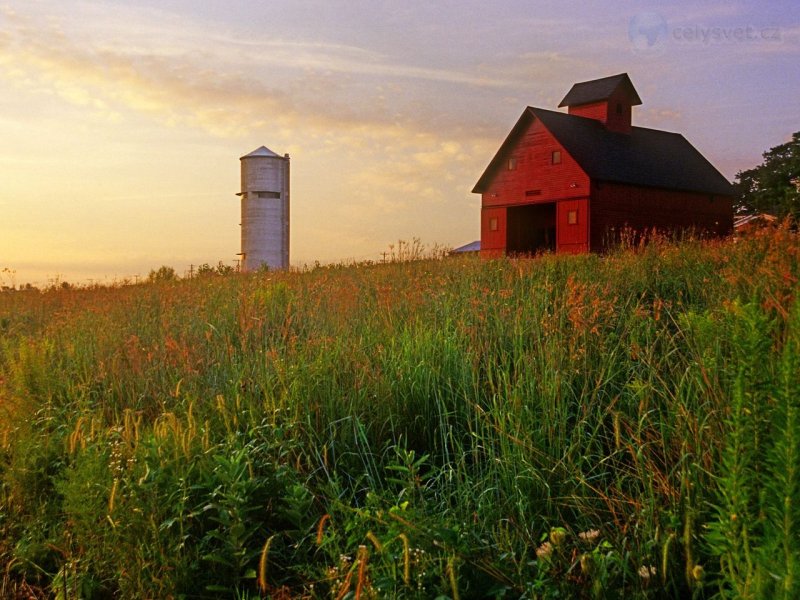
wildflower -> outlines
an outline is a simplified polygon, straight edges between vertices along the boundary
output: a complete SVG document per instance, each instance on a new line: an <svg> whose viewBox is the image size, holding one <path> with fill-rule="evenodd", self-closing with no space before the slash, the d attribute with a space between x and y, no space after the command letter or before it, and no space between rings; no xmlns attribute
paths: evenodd
<svg viewBox="0 0 800 600"><path fill-rule="evenodd" d="M695 565L692 571L692 576L695 581L700 582L704 579L705 574L702 565Z"/></svg>
<svg viewBox="0 0 800 600"><path fill-rule="evenodd" d="M597 529L591 529L586 531L578 533L578 537L582 540L586 542L593 542L598 539L600 535L600 531Z"/></svg>
<svg viewBox="0 0 800 600"><path fill-rule="evenodd" d="M566 537L566 530L561 527L551 528L550 535L550 542L555 546L559 546L565 541Z"/></svg>
<svg viewBox="0 0 800 600"><path fill-rule="evenodd" d="M639 568L638 573L641 578L646 581L653 577L658 573L655 567L651 565L643 565Z"/></svg>
<svg viewBox="0 0 800 600"><path fill-rule="evenodd" d="M537 558L541 558L540 559L548 557L552 552L553 547L549 541L546 541L538 547L537 547L535 551Z"/></svg>

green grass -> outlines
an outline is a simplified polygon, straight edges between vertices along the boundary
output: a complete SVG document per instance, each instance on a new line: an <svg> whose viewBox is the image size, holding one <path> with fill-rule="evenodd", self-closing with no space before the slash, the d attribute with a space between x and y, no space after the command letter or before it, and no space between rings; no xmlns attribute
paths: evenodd
<svg viewBox="0 0 800 600"><path fill-rule="evenodd" d="M790 230L780 229L732 242L657 243L607 256L421 260L376 266L336 266L302 272L215 276L103 288L0 293L0 559L3 569L0 597L21 597L30 589L57 598L528 598L795 598L799 594L800 526L800 304L796 299L800 269L800 241Z"/></svg>

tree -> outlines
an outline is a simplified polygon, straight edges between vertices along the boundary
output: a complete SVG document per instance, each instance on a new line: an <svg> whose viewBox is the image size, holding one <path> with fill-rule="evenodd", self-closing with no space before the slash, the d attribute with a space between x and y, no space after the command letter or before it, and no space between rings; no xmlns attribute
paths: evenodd
<svg viewBox="0 0 800 600"><path fill-rule="evenodd" d="M764 163L749 170L737 172L738 205L737 212L749 213L760 212L768 213L781 218L791 215L796 221L800 219L800 131L792 134L792 140L786 143L772 148L763 154Z"/></svg>
<svg viewBox="0 0 800 600"><path fill-rule="evenodd" d="M148 276L148 282L156 282L173 281L177 279L177 275L173 267L164 265L157 270L151 270Z"/></svg>
<svg viewBox="0 0 800 600"><path fill-rule="evenodd" d="M236 271L233 267L225 264L220 260L215 268L206 262L198 266L197 272L197 276L201 277L219 275L228 275Z"/></svg>

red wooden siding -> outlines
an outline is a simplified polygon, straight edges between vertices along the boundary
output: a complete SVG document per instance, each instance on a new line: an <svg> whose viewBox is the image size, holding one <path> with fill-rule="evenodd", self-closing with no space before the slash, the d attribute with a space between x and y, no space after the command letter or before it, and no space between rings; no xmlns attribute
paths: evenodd
<svg viewBox="0 0 800 600"><path fill-rule="evenodd" d="M535 120L515 144L511 148L500 164L490 184L482 194L483 207L515 205L552 201L570 197L586 196L589 192L589 179L579 166L539 121ZM551 164L552 154L555 150L561 151L561 163L556 165ZM516 169L507 170L509 158L516 158Z"/></svg>
<svg viewBox="0 0 800 600"><path fill-rule="evenodd" d="M689 192L640 187L611 183L601 182L594 184L591 199L590 245L593 250L603 249L626 227L638 231L655 229L666 232L684 229L693 229L698 232L721 236L729 234L732 230L732 198Z"/></svg>
<svg viewBox="0 0 800 600"><path fill-rule="evenodd" d="M565 200L558 203L557 212L557 252L576 253L587 252L589 248L589 198L583 198L572 200Z"/></svg>
<svg viewBox="0 0 800 600"><path fill-rule="evenodd" d="M570 106L568 110L569 114L595 119L605 123L608 130L623 133L631 134L632 118L631 98L628 92L622 88L618 88L607 100L575 106Z"/></svg>
<svg viewBox="0 0 800 600"><path fill-rule="evenodd" d="M585 199L590 193L588 177L573 159L538 120L534 120L501 160L492 180L482 195L481 239L483 256L490 256L505 252L509 243L508 214L507 208L531 205L548 204L566 199L584 197L581 210L588 215L588 206ZM574 241L572 236L576 235L571 229L564 241L564 251L588 250L588 220L582 216L579 227L584 228L583 241ZM544 212L542 216L528 215L525 226L549 227L541 218L547 218ZM550 218L556 221L552 226L556 228L557 248L561 248L557 220L555 214ZM560 151L560 163L553 164L553 151ZM518 243L520 232L515 229L512 244ZM497 219L498 228L493 231L491 225L493 217ZM513 163L513 169L508 169L510 158Z"/></svg>
<svg viewBox="0 0 800 600"><path fill-rule="evenodd" d="M481 241L483 255L528 254L550 251L570 253L601 251L615 243L626 228L638 233L655 230L665 233L687 230L703 235L725 236L733 230L733 188L683 137L657 130L632 127L632 107L642 103L627 74L623 74L575 84L558 106L567 106L569 115L527 106L472 191L482 193ZM581 161L582 168L558 140L562 141ZM676 188L705 190L705 192L686 192Z"/></svg>
<svg viewBox="0 0 800 600"><path fill-rule="evenodd" d="M507 225L506 212L506 208L501 207L497 208L483 208L481 212L481 254L485 256L493 256L502 254L506 246ZM492 230L492 219L496 219L496 229Z"/></svg>
<svg viewBox="0 0 800 600"><path fill-rule="evenodd" d="M568 113L574 115L598 120L605 123L608 111L608 104L605 100L597 102L575 106L570 106L568 109Z"/></svg>

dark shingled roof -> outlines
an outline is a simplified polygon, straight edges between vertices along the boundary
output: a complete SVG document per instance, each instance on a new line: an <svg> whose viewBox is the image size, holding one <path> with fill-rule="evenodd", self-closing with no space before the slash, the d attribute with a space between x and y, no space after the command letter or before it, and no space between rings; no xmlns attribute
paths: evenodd
<svg viewBox="0 0 800 600"><path fill-rule="evenodd" d="M599 79L574 84L570 90L558 106L560 107L569 106L576 106L608 99L621 85L627 88L631 98L631 106L643 104L631 81L626 73L620 74Z"/></svg>
<svg viewBox="0 0 800 600"><path fill-rule="evenodd" d="M508 147L515 142L534 119L539 119L591 179L626 184L720 195L733 195L733 187L718 170L709 162L680 134L633 126L630 134L611 132L598 120L528 106L473 189L473 193L482 193L490 182Z"/></svg>

